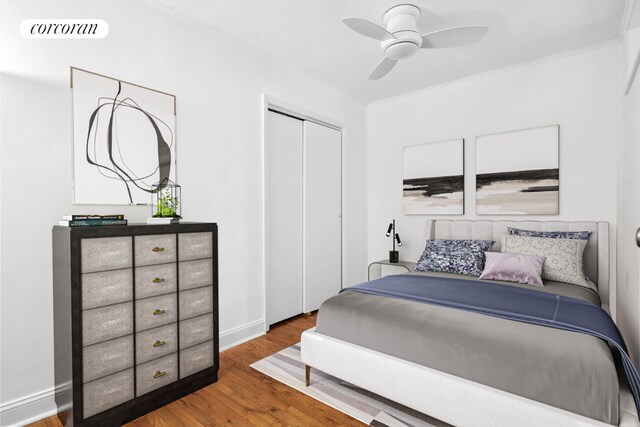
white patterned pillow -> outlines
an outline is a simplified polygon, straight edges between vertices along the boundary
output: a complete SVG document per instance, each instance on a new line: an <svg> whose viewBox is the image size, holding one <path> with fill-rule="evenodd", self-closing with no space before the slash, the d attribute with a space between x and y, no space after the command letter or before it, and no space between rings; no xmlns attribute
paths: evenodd
<svg viewBox="0 0 640 427"><path fill-rule="evenodd" d="M574 284L590 288L583 273L583 253L587 243L587 240L563 239L553 239L537 237L530 237L510 235L506 235L502 237L502 252L533 255L544 256L545 258L542 270L542 278L562 282Z"/></svg>

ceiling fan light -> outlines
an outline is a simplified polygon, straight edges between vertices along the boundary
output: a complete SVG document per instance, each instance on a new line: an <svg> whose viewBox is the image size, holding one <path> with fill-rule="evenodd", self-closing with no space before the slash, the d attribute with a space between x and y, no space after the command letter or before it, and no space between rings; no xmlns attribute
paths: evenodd
<svg viewBox="0 0 640 427"><path fill-rule="evenodd" d="M419 46L412 42L400 42L391 45L386 48L384 53L387 58L394 60L398 60L406 58L411 56L418 52Z"/></svg>

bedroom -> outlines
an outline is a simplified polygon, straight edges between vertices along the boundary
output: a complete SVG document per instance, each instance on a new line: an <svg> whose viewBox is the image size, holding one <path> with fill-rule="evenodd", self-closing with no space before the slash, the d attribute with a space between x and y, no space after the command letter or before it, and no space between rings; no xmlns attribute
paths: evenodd
<svg viewBox="0 0 640 427"><path fill-rule="evenodd" d="M361 17L382 26L383 12L401 2L355 0L338 5L315 1L134 1L0 1L1 284L0 293L0 425L24 425L44 419L54 422L56 385L52 228L66 214L123 214L131 224L147 221L150 206L73 203L75 112L70 85L71 66L176 96L177 183L182 187L182 215L186 221L218 223L219 337L220 365L218 382L134 421L133 425L201 425L222 423L227 417L239 425L355 423L352 418L247 366L300 341L300 332L314 326L315 316L299 316L267 331L264 144L266 107L270 106L341 128L341 286L346 287L367 281L369 263L388 258L393 242L384 234L393 219L403 244L398 248L400 261L417 262L424 249L427 220L587 221L608 223L609 307L637 367L640 361L640 265L634 234L640 225L640 183L634 162L638 155L640 88L638 80L625 91L636 71L640 7L634 0L571 0L534 2L497 0L415 1L422 12L417 24L422 33L464 25L489 25L485 38L469 46L444 49L422 49L376 81L368 77L383 57L377 41L358 34L341 22L344 17ZM556 214L517 215L477 214L477 142L480 137L558 125L559 194ZM403 208L403 147L463 139L463 153L454 159L463 168L464 214L406 214ZM101 19L108 24L108 34L102 39L32 39L21 36L20 24L27 19ZM223 401L225 393L239 395L238 401ZM241 394L255 386L255 393Z"/></svg>

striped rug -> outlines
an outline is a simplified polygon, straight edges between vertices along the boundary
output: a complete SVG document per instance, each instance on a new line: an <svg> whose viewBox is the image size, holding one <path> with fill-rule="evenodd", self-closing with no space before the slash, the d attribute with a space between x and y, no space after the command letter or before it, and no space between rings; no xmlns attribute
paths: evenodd
<svg viewBox="0 0 640 427"><path fill-rule="evenodd" d="M254 363L251 367L273 378L370 426L383 427L411 427L434 426L439 427L448 425L409 408L357 387L312 368L310 386L306 387L304 383L304 365L300 357L300 344L296 344Z"/></svg>

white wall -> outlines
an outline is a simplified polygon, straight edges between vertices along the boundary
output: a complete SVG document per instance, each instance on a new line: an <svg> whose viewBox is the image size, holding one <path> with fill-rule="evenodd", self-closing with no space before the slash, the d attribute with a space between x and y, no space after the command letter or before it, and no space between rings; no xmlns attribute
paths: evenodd
<svg viewBox="0 0 640 427"><path fill-rule="evenodd" d="M398 230L404 244L400 251L400 259L417 260L424 246L424 229L426 216L411 216L402 214L402 146L465 137L465 215L451 218L479 218L475 213L475 136L553 124L560 124L560 215L542 217L526 216L480 217L491 218L582 220L609 221L611 225L612 249L615 253L616 209L616 148L621 137L622 110L621 105L621 46L618 44L573 55L491 72L440 86L369 104L367 120L368 218L369 261L386 258L391 242L385 236L386 225L396 217ZM615 292L610 296L615 302ZM612 263L612 279L615 270Z"/></svg>
<svg viewBox="0 0 640 427"><path fill-rule="evenodd" d="M636 365L640 365L640 250L635 243L635 233L640 224L640 170L639 166L640 158L640 75L636 75L635 81L628 95L624 97L624 132L619 152L618 183L618 264L618 315L617 322L633 354Z"/></svg>
<svg viewBox="0 0 640 427"><path fill-rule="evenodd" d="M283 68L246 46L197 23L131 0L108 1L70 0L64 2L12 0L0 2L1 142L1 285L0 424L5 425L53 411L53 351L51 252L51 227L65 213L123 211L131 222L143 222L149 214L149 207L123 207L75 206L71 205L71 109L68 67L76 66L177 95L177 124L178 180L182 186L183 214L188 221L214 221L219 223L221 347L263 331L262 200L261 97L263 93L347 124L344 141L346 204L344 208L346 248L346 277L349 284L366 278L366 186L365 106L347 95L306 76ZM110 24L110 33L105 40L25 40L18 35L18 26L23 19L45 17L68 18L102 18Z"/></svg>

